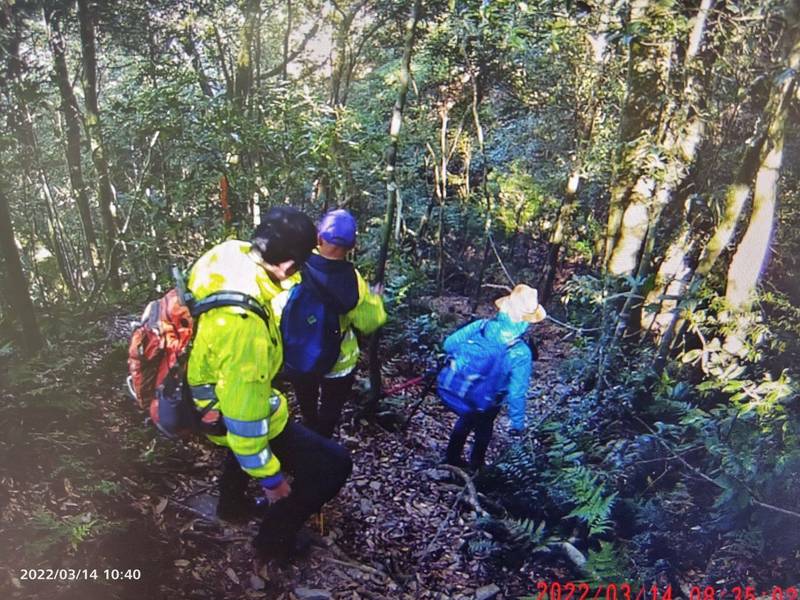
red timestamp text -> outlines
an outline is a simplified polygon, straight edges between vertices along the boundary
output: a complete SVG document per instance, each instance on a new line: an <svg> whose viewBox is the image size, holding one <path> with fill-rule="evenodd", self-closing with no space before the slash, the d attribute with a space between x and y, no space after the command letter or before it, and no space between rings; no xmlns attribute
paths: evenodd
<svg viewBox="0 0 800 600"><path fill-rule="evenodd" d="M712 586L691 586L689 594L689 600L752 600L769 598L772 600L798 600L798 596L800 592L796 587L786 587L774 586L769 590L765 590L757 591L753 586L735 586L728 588L716 588Z"/></svg>
<svg viewBox="0 0 800 600"><path fill-rule="evenodd" d="M673 600L672 589L669 584L660 590L655 584L649 587L644 585L624 583L618 584L603 584L592 586L586 583L576 583L570 582L564 583L539 581L537 585L537 595L525 597L531 600ZM694 600L719 600L715 599L691 599ZM743 598L740 600L755 600L748 598ZM797 600L795 599L781 599L785 600ZM739 600L732 597L731 600Z"/></svg>
<svg viewBox="0 0 800 600"><path fill-rule="evenodd" d="M650 586L630 583L590 585L586 583L568 583L539 581L537 585L537 595L523 597L527 600L673 600L673 591L671 585L666 585L662 590L655 584ZM737 585L727 588L719 588L712 586L701 586L693 585L688 590L688 600L800 600L800 590L796 587L785 587L775 586L767 590L758 590L754 587ZM686 589L675 596L685 597Z"/></svg>

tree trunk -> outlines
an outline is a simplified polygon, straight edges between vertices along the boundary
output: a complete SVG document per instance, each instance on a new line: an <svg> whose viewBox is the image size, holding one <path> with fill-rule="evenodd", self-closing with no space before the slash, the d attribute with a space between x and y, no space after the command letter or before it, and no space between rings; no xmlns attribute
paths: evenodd
<svg viewBox="0 0 800 600"><path fill-rule="evenodd" d="M597 23L585 37L589 50L576 67L578 89L576 94L577 102L573 108L577 127L575 158L565 186L565 193L559 206L555 225L552 229L548 241L548 248L544 271L538 284L541 303L546 304L552 295L554 284L558 269L560 252L574 213L578 199L577 194L586 153L597 121L603 120L601 99L596 91L605 85L609 53L607 52L609 33L612 28L614 5L613 0L605 0L600 3ZM588 97L588 105L579 99Z"/></svg>
<svg viewBox="0 0 800 600"><path fill-rule="evenodd" d="M668 90L668 74L673 45L673 39L664 39L663 31L671 31L665 24L673 18L672 9L673 1L632 0L630 24L640 33L631 38L625 100L623 106L618 137L618 149L614 164L614 174L607 226L604 264L612 275L632 275L638 263L638 251L646 236L649 214L647 203L654 190L655 182L648 168L641 166L656 138L662 122L663 95L653 90Z"/></svg>
<svg viewBox="0 0 800 600"><path fill-rule="evenodd" d="M795 74L790 75L783 73L784 81L776 85L773 93L779 97L777 109L770 125L756 176L753 197L753 207L747 229L737 248L729 267L727 277L726 300L735 311L744 311L749 309L755 297L756 287L766 262L773 231L778 181L783 158L783 151L789 105L796 89L797 78ZM795 46L790 62L790 68L794 71L800 67L800 41Z"/></svg>
<svg viewBox="0 0 800 600"><path fill-rule="evenodd" d="M655 170L656 185L650 201L646 203L649 211L646 233L641 242L634 235L627 239L630 247L625 248L624 227L619 244L615 249L609 267L610 272L614 273L619 267L617 260L623 262L638 260L635 282L620 312L616 326L615 337L619 337L625 329L630 333L636 333L641 327L642 302L640 297L646 280L651 271L656 237L664 209L674 201L676 191L683 182L696 158L698 149L705 133L705 124L700 114L705 106L707 89L705 73L715 57L715 52L708 52L701 59L701 50L708 26L708 16L715 0L702 0L690 31L683 65L684 81L680 105L668 104L672 112L665 120L663 140L659 140L661 154L668 159ZM636 205L632 200L629 210ZM625 268L621 274L630 274Z"/></svg>
<svg viewBox="0 0 800 600"><path fill-rule="evenodd" d="M56 258L59 273L70 295L74 296L76 291L64 241L61 236L46 174L38 159L39 155L33 123L24 96L20 91L21 87L19 79L23 66L19 56L19 39L17 26L15 24L9 46L8 80L15 92L15 97L9 97L9 104L13 109L9 111L8 122L16 135L19 152L20 166L24 181L22 185L35 190L38 181L41 186L40 190L45 201L49 243Z"/></svg>
<svg viewBox="0 0 800 600"><path fill-rule="evenodd" d="M350 63L350 47L349 40L351 27L357 14L363 6L365 2L359 2L346 12L337 9L340 19L334 19L333 28L333 54L332 58L330 106L336 107L344 104L343 99L345 92L343 86L348 78L346 72Z"/></svg>
<svg viewBox="0 0 800 600"><path fill-rule="evenodd" d="M287 0L287 21L283 44L282 78L285 82L288 78L289 50L289 43L292 29L293 11L292 0Z"/></svg>
<svg viewBox="0 0 800 600"><path fill-rule="evenodd" d="M800 37L797 28L789 26L787 30L785 69L774 81L763 115L746 149L735 179L726 192L726 200L723 218L701 254L700 261L688 287L687 295L691 298L717 261L723 251L733 237L754 177L756 178L753 201L753 209L747 231L738 246L728 269L726 297L734 309L743 310L749 308L767 255L772 231L778 179L783 155L783 145L789 104L797 88L796 72L800 65ZM680 317L680 305L676 305L665 328L654 363L655 372L662 372L674 340L682 333L684 322Z"/></svg>
<svg viewBox="0 0 800 600"><path fill-rule="evenodd" d="M383 286L394 217L397 194L396 166L401 125L411 76L410 67L416 29L421 13L421 0L415 0L410 17L407 22L403 56L401 66L398 94L393 109L389 133L390 142L386 158L386 177L387 203L382 235L382 241L376 269L375 282ZM366 412L375 414L381 395L382 387L379 357L380 329L372 336L369 347L370 396Z"/></svg>
<svg viewBox="0 0 800 600"><path fill-rule="evenodd" d="M439 206L437 232L437 295L442 296L444 288L444 273L445 269L444 246L444 213L447 196L449 154L447 146L447 135L449 119L449 112L451 105L449 99L445 99L443 105L439 111L441 120L440 135L440 143L441 161L438 167L438 175L435 179L438 189Z"/></svg>
<svg viewBox="0 0 800 600"><path fill-rule="evenodd" d="M260 0L244 0L243 11L245 20L239 37L240 41L236 64L234 84L234 100L241 109L246 105L252 90L254 77L253 44L254 37L258 34L256 26L260 11Z"/></svg>
<svg viewBox="0 0 800 600"><path fill-rule="evenodd" d="M12 308L12 313L19 319L23 333L22 339L25 350L29 353L34 353L42 347L43 339L36 320L34 306L30 296L27 279L24 274L18 250L15 242L12 223L7 199L4 193L0 190L0 248L6 269L7 299Z"/></svg>
<svg viewBox="0 0 800 600"><path fill-rule="evenodd" d="M56 208L49 180L44 170L40 166L38 173L41 195L47 210L47 221L49 238L63 279L72 297L77 297L77 288L75 280L75 271L69 258L70 254L66 236Z"/></svg>
<svg viewBox="0 0 800 600"><path fill-rule="evenodd" d="M191 22L187 22L179 38L179 40L186 54L190 58L194 70L198 79L198 84L203 94L208 98L212 98L213 94L208 77L205 72L197 45L195 41Z"/></svg>
<svg viewBox="0 0 800 600"><path fill-rule="evenodd" d="M566 187L564 197L559 207L555 225L548 240L548 250L544 272L539 283L540 302L545 305L552 295L554 283L558 268L559 254L564 241L564 235L567 222L571 215L577 197L577 193L580 181L580 172L576 169L569 176Z"/></svg>
<svg viewBox="0 0 800 600"><path fill-rule="evenodd" d="M639 21L644 33L636 39L644 47L638 48L632 42L630 67L633 73L628 90L633 96L632 103L626 99L620 130L623 146L615 168L617 174L606 239L606 267L610 274L621 276L637 275L634 284L618 310L605 356L600 363L599 388L605 384L604 372L610 368L623 333L641 328L641 295L651 270L656 237L663 211L674 199L678 188L689 172L704 132L704 124L701 117L705 94L704 61L699 57L713 0L702 0L689 35L683 66L684 84L682 90L670 90L671 59L676 39L664 37L664 32L671 36L668 20L672 19L674 3L634 2L631 22ZM714 52L705 55L706 60L714 58Z"/></svg>
<svg viewBox="0 0 800 600"><path fill-rule="evenodd" d="M116 218L115 193L111 183L107 158L104 144L98 103L95 34L93 19L93 8L89 5L90 0L78 0L78 13L80 24L83 60L84 91L86 112L85 125L91 148L92 159L97 173L98 196L105 234L106 257L109 281L113 289L118 290L122 287L119 276L120 252L118 248L118 232Z"/></svg>
<svg viewBox="0 0 800 600"><path fill-rule="evenodd" d="M485 203L484 240L484 248L471 305L472 313L476 310L479 303L484 274L493 242L491 234L492 224L492 200L488 185L488 158L486 154L484 135L479 113L479 105L482 94L480 94L478 84L480 73L478 69L473 68L466 48L462 47L463 54L469 70L472 92L471 112L482 161L482 191ZM467 181L469 181L470 174L468 170L465 175Z"/></svg>
<svg viewBox="0 0 800 600"><path fill-rule="evenodd" d="M219 67L223 75L225 82L225 87L227 98L231 100L234 96L234 89L235 87L233 78L231 74L232 66L229 69L228 64L229 61L226 50L218 28L215 22L212 24L219 61Z"/></svg>
<svg viewBox="0 0 800 600"><path fill-rule="evenodd" d="M88 252L88 261L93 272L101 265L100 256L86 187L83 176L81 164L81 127L82 117L69 78L65 55L65 42L61 27L63 15L45 8L44 13L45 21L49 28L49 44L53 55L55 76L61 98L61 109L66 123L66 157L72 190L75 195Z"/></svg>

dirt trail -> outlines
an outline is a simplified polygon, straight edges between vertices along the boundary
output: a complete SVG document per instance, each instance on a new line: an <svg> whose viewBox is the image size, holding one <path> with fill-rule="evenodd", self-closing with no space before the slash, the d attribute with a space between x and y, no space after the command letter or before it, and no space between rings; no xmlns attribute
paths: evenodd
<svg viewBox="0 0 800 600"><path fill-rule="evenodd" d="M282 569L271 565L257 576L252 571L250 540L257 529L256 521L241 526L219 521L213 516L220 451L203 442L180 445L166 440L141 424L143 417L126 398L122 387L123 366L102 361L112 343L125 337L125 317L111 321L108 346L84 357L87 372L92 372L88 396L101 407L90 428L98 433L93 444L63 449L65 453L93 454L92 468L101 468L119 484L119 493L109 498L84 497L72 488L70 501L116 525L79 546L79 551L52 558L60 564L30 566L141 570L139 581L95 581L20 583L18 559L8 563L9 596L23 598L135 598L504 598L533 592L540 572L489 572L485 564L460 550L469 538L482 535L471 525L477 516L471 503L463 501L464 483L437 470L454 418L431 394L415 415L407 431L391 433L355 417L355 406L346 406L338 439L351 451L355 470L340 495L323 510L322 521L309 523L309 527L322 535L308 557ZM549 402L549 389L556 380L555 367L563 352L562 331L544 323L536 332L540 355L528 405L528 421L537 421ZM6 511L5 522L30 510L37 498L20 480L12 513ZM509 443L507 416L503 412L496 424L489 462ZM38 499L65 496L64 483L56 478ZM462 298L436 308L459 314L465 307ZM415 373L388 373L386 385L412 377ZM406 390L407 407L416 401L420 388Z"/></svg>

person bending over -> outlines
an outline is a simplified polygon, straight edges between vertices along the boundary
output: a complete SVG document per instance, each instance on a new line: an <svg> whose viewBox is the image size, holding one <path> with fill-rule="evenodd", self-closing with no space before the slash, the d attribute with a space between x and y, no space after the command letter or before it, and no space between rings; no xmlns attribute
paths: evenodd
<svg viewBox="0 0 800 600"><path fill-rule="evenodd" d="M343 447L291 420L285 397L271 384L282 363L282 345L277 322L270 305L273 298L282 291L280 284L302 266L316 245L316 232L310 217L291 207L273 207L265 216L249 242L230 240L213 247L194 264L188 280L188 287L198 301L215 292L232 291L247 294L267 313L266 321L247 309L236 306L220 306L202 314L196 324L196 333L189 360L187 377L196 405L201 408L216 399L220 418L218 435L208 435L211 441L228 449L219 483L218 515L224 519L236 519L246 515L254 506L246 500L245 492L250 480L256 479L268 501L254 545L258 559L289 559L296 549L298 532L305 521L338 493L352 470L351 458Z"/></svg>
<svg viewBox="0 0 800 600"><path fill-rule="evenodd" d="M522 338L530 324L540 322L547 316L544 308L539 304L537 291L526 285L517 285L510 294L495 301L499 312L491 319L476 320L457 330L444 341L444 349L448 356L447 364L438 375L437 391L444 404L456 412L459 416L451 433L445 456L445 463L477 470L483 467L487 450L493 434L494 422L504 401L508 405L513 434L524 431L526 398L532 371L532 352ZM463 460L462 454L467 438L474 431L474 440L468 464Z"/></svg>

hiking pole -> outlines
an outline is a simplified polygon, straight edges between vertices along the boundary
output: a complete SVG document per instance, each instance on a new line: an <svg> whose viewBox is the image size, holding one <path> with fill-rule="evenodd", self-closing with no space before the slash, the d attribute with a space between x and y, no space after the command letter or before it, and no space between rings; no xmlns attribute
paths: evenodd
<svg viewBox="0 0 800 600"><path fill-rule="evenodd" d="M381 395L382 398L390 397L405 389L415 386L422 382L425 378L426 374L415 377L406 381L392 386L387 389L383 389Z"/></svg>
<svg viewBox="0 0 800 600"><path fill-rule="evenodd" d="M408 415L405 423L401 431L405 434L410 424L412 418L435 386L438 372L440 371L446 359L446 356L437 361L436 366L428 370L420 379L429 378L418 400L412 407Z"/></svg>

